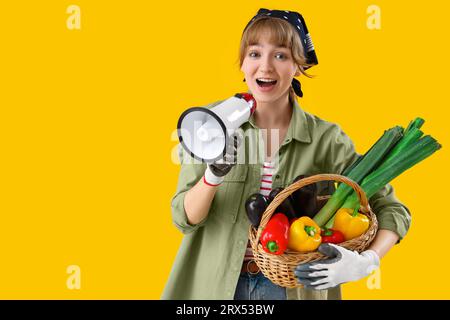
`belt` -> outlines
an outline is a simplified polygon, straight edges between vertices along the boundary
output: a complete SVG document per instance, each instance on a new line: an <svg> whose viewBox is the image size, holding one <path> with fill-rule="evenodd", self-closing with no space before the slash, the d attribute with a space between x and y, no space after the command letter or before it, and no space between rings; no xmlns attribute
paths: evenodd
<svg viewBox="0 0 450 320"><path fill-rule="evenodd" d="M244 262L241 269L241 274L245 274L246 273L255 275L259 273L260 271L259 267L258 266L255 261L256 260L247 260L249 261L244 261Z"/></svg>

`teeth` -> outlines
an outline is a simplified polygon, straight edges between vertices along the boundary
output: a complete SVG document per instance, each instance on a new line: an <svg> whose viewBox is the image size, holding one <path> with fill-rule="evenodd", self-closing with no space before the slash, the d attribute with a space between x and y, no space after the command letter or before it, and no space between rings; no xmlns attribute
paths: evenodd
<svg viewBox="0 0 450 320"><path fill-rule="evenodd" d="M264 82L269 82L276 81L276 80L265 78L260 78L256 80Z"/></svg>

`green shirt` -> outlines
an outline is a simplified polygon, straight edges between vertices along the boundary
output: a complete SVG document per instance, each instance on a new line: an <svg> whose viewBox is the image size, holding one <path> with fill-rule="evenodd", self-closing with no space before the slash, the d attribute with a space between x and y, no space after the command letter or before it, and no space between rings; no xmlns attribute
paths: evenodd
<svg viewBox="0 0 450 320"><path fill-rule="evenodd" d="M176 192L172 200L172 216L174 224L186 236L184 236L161 299L233 299L248 241L248 232L250 224L245 211L245 201L252 193L259 193L264 155L264 147L260 129L255 125L253 117L241 127L248 140L244 147L238 150L239 159L245 154L246 162L234 166L217 190L207 217L196 226L188 223L184 207L184 196L202 177L207 165L195 161L184 151L180 148L181 169ZM340 173L358 158L351 140L338 125L323 120L302 110L295 99L290 124L284 141L279 150L278 171L274 174L272 188L289 186L299 174ZM401 240L405 235L410 225L410 211L395 197L392 185L387 185L370 199L371 208L377 216L380 229L390 230L398 234ZM287 299L341 299L340 287L318 291L299 288L287 289ZM222 101L205 106L211 108Z"/></svg>

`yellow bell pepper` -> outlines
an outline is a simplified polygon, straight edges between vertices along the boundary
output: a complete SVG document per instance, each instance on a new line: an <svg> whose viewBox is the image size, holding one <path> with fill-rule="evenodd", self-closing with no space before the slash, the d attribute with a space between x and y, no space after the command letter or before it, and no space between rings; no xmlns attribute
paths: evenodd
<svg viewBox="0 0 450 320"><path fill-rule="evenodd" d="M289 231L289 237L288 248L296 251L303 252L308 252L313 251L317 249L321 243L321 229L312 219L307 216L303 216L295 220L291 225Z"/></svg>
<svg viewBox="0 0 450 320"><path fill-rule="evenodd" d="M336 213L333 228L340 231L344 234L345 240L349 240L357 237L361 235L368 230L369 226L369 221L368 217L362 214L358 213L357 209L341 208Z"/></svg>

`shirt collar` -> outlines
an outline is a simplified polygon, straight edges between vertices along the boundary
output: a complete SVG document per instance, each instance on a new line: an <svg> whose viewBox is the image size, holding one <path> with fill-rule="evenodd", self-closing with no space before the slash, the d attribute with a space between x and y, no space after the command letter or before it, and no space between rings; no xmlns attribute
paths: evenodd
<svg viewBox="0 0 450 320"><path fill-rule="evenodd" d="M297 99L294 99L293 111L291 119L285 139L283 145L291 142L292 139L302 142L307 143L311 143L311 138L308 124L305 112L301 109L298 103ZM253 128L257 128L254 119L253 114L248 121Z"/></svg>

